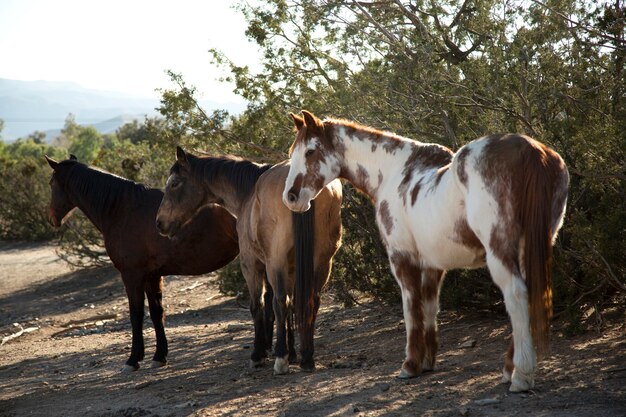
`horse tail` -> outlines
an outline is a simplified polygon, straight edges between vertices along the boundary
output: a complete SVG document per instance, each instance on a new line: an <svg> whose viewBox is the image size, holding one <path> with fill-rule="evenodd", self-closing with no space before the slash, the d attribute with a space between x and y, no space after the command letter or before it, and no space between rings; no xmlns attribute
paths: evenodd
<svg viewBox="0 0 626 417"><path fill-rule="evenodd" d="M524 248L523 265L528 293L531 329L539 358L548 352L549 345L549 332L552 313L552 279L551 272L552 250L552 240L560 225L555 216L562 218L567 190L568 175L564 163L558 154L540 143L533 141L531 149L523 154L523 167L525 174L522 192L520 219L524 238Z"/></svg>
<svg viewBox="0 0 626 417"><path fill-rule="evenodd" d="M313 347L313 329L315 316L314 259L314 243L315 231L314 227L315 209L315 200L311 200L311 207L308 211L301 213L292 212L293 230L295 253L295 298L294 302L295 310L295 323L301 334L301 344L304 335L311 335L305 339L307 344L310 336L311 346L300 346L303 351Z"/></svg>

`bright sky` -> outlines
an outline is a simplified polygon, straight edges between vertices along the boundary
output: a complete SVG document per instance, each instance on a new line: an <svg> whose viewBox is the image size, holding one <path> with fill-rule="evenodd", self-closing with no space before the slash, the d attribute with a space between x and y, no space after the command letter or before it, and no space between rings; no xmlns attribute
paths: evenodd
<svg viewBox="0 0 626 417"><path fill-rule="evenodd" d="M210 64L209 48L219 48L238 65L248 65L257 70L258 48L245 38L246 23L241 13L233 9L238 0L98 0L0 0L0 78L23 80L72 81L89 88L125 92L148 97L159 97L154 89L172 86L164 70L169 69L183 74L188 84L196 85L205 99L221 102L243 100L232 94L232 86L216 81L218 77L227 75L225 71Z"/></svg>

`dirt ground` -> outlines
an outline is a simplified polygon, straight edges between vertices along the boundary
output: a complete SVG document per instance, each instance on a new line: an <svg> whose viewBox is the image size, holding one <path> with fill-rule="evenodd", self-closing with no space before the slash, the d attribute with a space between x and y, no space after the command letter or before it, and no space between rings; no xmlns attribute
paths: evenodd
<svg viewBox="0 0 626 417"><path fill-rule="evenodd" d="M168 316L165 329L170 343L169 365L151 370L148 360L139 371L127 375L119 372L130 351L130 331L126 299L119 274L112 268L72 272L56 255L54 246L0 243L0 338L25 329L30 330L0 346L0 416L230 416L249 415L292 416L626 416L626 328L624 308L615 307L597 329L575 337L564 337L556 321L551 355L540 364L533 392L511 395L501 380L502 355L508 344L510 332L507 317L484 313L461 313L443 310L440 315L440 352L437 371L409 380L396 379L403 357L405 335L400 305L391 309L372 303L346 309L333 302L329 295L323 299L316 337L317 371L307 374L292 364L290 375L272 376L272 362L257 370L247 368L253 334L249 313L233 298L220 295L212 276L166 278L165 301ZM146 358L154 353L154 334L148 316L145 321Z"/></svg>

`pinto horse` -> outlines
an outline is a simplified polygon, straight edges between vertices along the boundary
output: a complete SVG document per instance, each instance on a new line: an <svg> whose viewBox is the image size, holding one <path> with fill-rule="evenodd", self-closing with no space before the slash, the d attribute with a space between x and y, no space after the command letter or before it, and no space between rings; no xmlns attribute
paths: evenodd
<svg viewBox="0 0 626 417"><path fill-rule="evenodd" d="M290 321L293 309L300 334L301 356L300 367L305 370L314 370L313 347L314 324L320 301L320 291L328 279L332 264L332 258L340 245L341 231L340 211L342 196L340 181L335 181L321 187L310 212L303 214L291 213L282 202L282 189L289 170L289 164L262 165L232 157L196 157L177 148L177 160L172 167L166 184L164 197L158 212L157 227L163 235L172 236L178 233L178 229L198 208L208 203L221 204L237 218L241 268L249 290L251 301L250 308L255 327L254 347L251 357L251 367L263 365L272 341L263 335L271 334L271 325L262 315L263 294L267 289L265 276L274 292L273 302L276 324L276 337L274 374L288 373L289 363L296 360L293 333ZM291 303L295 294L295 304Z"/></svg>
<svg viewBox="0 0 626 417"><path fill-rule="evenodd" d="M130 372L139 369L139 363L144 357L144 344L142 330L144 315L144 292L148 300L150 314L156 334L156 350L152 363L153 367L166 365L168 349L164 328L164 311L162 303L163 276L172 274L195 275L211 272L227 264L238 255L236 221L227 211L218 206L210 206L203 209L186 225L182 227L177 240L172 241L159 235L154 225L154 219L163 195L162 191L151 188L80 163L75 157L59 162L45 156L54 172L50 181L51 201L48 210L48 218L51 224L58 227L68 218L75 208L79 208L102 233L107 253L114 265L120 272L128 298L132 331L131 355L121 371Z"/></svg>
<svg viewBox="0 0 626 417"><path fill-rule="evenodd" d="M407 338L406 355L399 377L408 378L433 369L438 345L436 316L439 308L439 293L445 270L456 268L473 268L487 265L494 281L500 287L512 323L513 341L505 357L504 380L511 382L510 391L524 391L533 387L536 364L535 343L540 354L547 348L551 310L551 285L550 264L553 244L564 217L569 181L568 171L559 155L544 145L526 136L509 134L482 137L462 147L455 153L440 145L422 143L343 120L328 119L323 121L303 110L302 117L292 114L298 133L290 151L291 164L282 199L291 210L304 212L323 186L339 177L347 180L370 197L375 206L378 227L387 251L393 274L401 289Z"/></svg>

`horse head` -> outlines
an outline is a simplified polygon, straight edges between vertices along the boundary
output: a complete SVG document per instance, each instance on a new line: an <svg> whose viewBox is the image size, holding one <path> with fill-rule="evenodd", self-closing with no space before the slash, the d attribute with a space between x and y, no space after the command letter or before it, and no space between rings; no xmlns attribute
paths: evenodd
<svg viewBox="0 0 626 417"><path fill-rule="evenodd" d="M76 207L76 205L66 191L64 185L64 179L69 166L73 165L77 162L77 158L71 154L69 159L64 161L59 162L47 156L45 156L48 163L53 170L53 173L49 183L51 190L51 199L48 208L47 216L49 223L56 227L60 227L71 214Z"/></svg>
<svg viewBox="0 0 626 417"><path fill-rule="evenodd" d="M179 230L181 226L191 219L200 208L205 205L206 197L204 189L192 175L192 164L196 157L186 153L182 148L177 147L176 161L170 169L170 175L166 183L163 198L158 210L156 220L156 227L161 235L169 237L173 237Z"/></svg>
<svg viewBox="0 0 626 417"><path fill-rule="evenodd" d="M323 122L304 109L301 117L291 113L297 132L296 138L290 149L290 169L285 184L283 195L283 202L290 210L300 212L307 211L310 207L310 203L326 185L339 176L341 168L339 156L333 142L331 130L326 128Z"/></svg>

